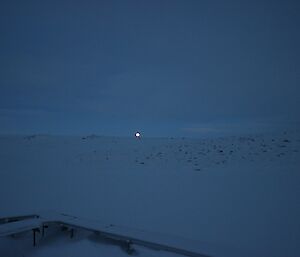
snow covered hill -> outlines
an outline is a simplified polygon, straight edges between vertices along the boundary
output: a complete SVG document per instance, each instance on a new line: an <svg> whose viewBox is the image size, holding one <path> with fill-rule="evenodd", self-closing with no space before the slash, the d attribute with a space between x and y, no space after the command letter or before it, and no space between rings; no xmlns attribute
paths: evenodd
<svg viewBox="0 0 300 257"><path fill-rule="evenodd" d="M300 185L300 131L289 131L279 133L204 139L170 138L129 138L103 137L94 135L81 137L40 135L26 136L0 136L0 216L39 212L45 210L52 210L92 219L97 219L110 223L183 237L198 241L207 246L213 256L300 256ZM24 244L31 238L23 237L22 242L6 238L0 240L0 255L13 256L80 256L99 256L99 250L105 256L127 256L117 247L108 247L108 243L97 243L82 232L75 242L60 236L53 237L46 247L32 249L31 244ZM156 252L145 248L138 251L141 256L175 256L169 253Z"/></svg>

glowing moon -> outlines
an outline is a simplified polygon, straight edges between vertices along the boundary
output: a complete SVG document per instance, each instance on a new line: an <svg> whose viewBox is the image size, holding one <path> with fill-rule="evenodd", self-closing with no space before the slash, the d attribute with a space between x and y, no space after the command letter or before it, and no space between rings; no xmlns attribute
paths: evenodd
<svg viewBox="0 0 300 257"><path fill-rule="evenodd" d="M141 136L140 132L136 132L135 135L136 138L140 138Z"/></svg>

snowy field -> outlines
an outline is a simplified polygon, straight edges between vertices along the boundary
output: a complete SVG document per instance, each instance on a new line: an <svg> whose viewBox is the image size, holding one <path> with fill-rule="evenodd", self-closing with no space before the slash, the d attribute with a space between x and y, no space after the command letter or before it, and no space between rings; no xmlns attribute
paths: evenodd
<svg viewBox="0 0 300 257"><path fill-rule="evenodd" d="M292 257L300 256L300 131L289 131L277 133L206 139L166 138L126 138L91 136L77 137L41 135L25 136L0 136L0 217L53 210L89 219L181 237L193 240L202 244L207 254L215 256L257 256ZM39 242L37 247L33 248L31 234L24 234L14 238L0 238L0 256L36 256L128 256L122 247L112 242L98 238L85 231L79 231L73 240L53 228L47 237ZM135 254L139 256L180 256L173 254L135 246Z"/></svg>

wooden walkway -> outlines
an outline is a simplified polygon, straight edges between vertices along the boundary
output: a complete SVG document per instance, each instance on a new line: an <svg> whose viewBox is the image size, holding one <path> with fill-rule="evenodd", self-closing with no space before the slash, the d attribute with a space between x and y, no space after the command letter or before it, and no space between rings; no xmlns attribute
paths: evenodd
<svg viewBox="0 0 300 257"><path fill-rule="evenodd" d="M169 236L157 233L148 232L141 230L124 227L111 224L107 224L97 221L93 221L59 213L43 213L38 215L32 215L9 217L0 218L0 236L7 236L29 231L33 231L33 245L36 245L36 232L40 233L44 236L44 229L52 225L59 225L67 228L70 232L72 238L74 234L74 230L79 229L90 231L101 237L107 238L118 241L123 244L125 243L129 250L134 244L161 250L168 251L187 256L196 257L207 257L209 256L202 253L199 243L177 237Z"/></svg>

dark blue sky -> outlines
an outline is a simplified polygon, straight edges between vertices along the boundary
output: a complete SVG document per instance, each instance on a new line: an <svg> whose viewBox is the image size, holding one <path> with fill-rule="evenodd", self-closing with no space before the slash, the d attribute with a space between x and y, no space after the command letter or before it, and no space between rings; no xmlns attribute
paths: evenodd
<svg viewBox="0 0 300 257"><path fill-rule="evenodd" d="M116 1L112 0L102 1L11 1L1 0L0 5L0 88L0 133L45 133L66 134L94 133L108 135L129 135L138 129L151 136L180 135L196 136L201 133L245 128L292 125L300 121L300 53L299 44L300 6L299 1L198 1L194 0L170 1L157 0L145 1Z"/></svg>

